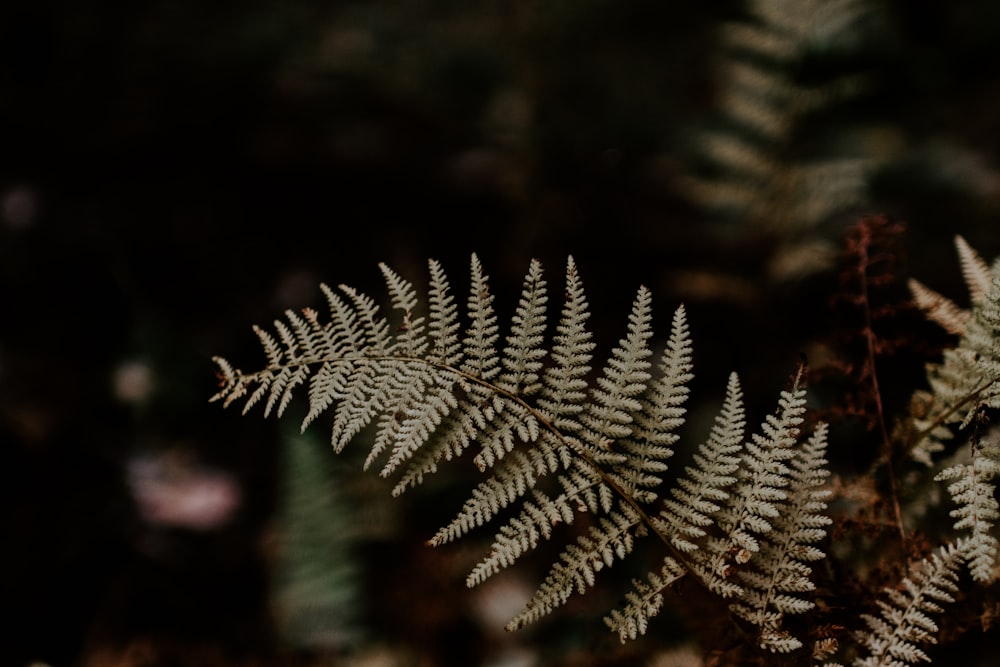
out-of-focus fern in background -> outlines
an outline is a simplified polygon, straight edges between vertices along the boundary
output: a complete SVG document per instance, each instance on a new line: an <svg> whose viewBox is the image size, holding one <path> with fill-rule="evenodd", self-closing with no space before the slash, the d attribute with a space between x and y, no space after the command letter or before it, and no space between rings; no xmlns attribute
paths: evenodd
<svg viewBox="0 0 1000 667"><path fill-rule="evenodd" d="M364 505L363 498L351 497L345 490L325 443L310 435L288 434L281 439L282 471L275 528L276 544L273 599L279 635L288 646L305 651L336 654L357 645L362 639L362 618L364 614L363 571L359 542L363 534L360 525L366 514L354 514L352 504Z"/></svg>

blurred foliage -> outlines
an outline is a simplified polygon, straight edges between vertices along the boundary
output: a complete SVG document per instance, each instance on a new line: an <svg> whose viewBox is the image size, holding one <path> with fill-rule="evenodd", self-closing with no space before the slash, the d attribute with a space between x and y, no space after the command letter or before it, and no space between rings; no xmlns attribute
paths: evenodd
<svg viewBox="0 0 1000 667"><path fill-rule="evenodd" d="M353 505L364 505L363 498L351 497L338 487L333 460L324 444L309 434L288 434L282 438L282 469L275 530L277 537L273 598L279 634L286 646L302 651L336 652L356 646L361 640L364 599L362 585L362 565L358 548L363 512L355 512Z"/></svg>

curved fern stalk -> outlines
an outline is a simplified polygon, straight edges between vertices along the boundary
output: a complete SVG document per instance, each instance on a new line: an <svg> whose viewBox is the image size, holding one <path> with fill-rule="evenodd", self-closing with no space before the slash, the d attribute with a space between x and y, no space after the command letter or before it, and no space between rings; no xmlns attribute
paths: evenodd
<svg viewBox="0 0 1000 667"><path fill-rule="evenodd" d="M268 358L266 368L254 373L244 373L218 357L223 386L213 399L228 405L247 396L245 410L266 397L265 414L282 414L299 386L308 382L309 409L303 428L325 413L332 418L333 447L339 451L367 427L375 425L366 467L383 458L382 476L400 475L395 495L420 482L440 464L476 446L475 465L489 475L474 490L457 517L430 540L431 545L449 542L492 519L504 508L513 508L511 518L497 531L492 552L469 574L469 585L480 582L552 536L554 527L585 511L595 516L587 532L566 548L546 581L513 626L534 620L593 583L596 572L631 553L636 537L647 533L652 524L643 507L655 500L683 412L690 372L690 344L683 307L675 313L671 338L660 364L661 378L653 379L650 348L651 294L641 287L633 304L625 337L617 344L593 388L587 385L593 344L584 324L590 316L573 260L568 260L564 305L550 351L544 346L546 287L539 262L531 262L503 350L499 350L500 333L487 280L477 257L473 256L464 336L447 279L436 262L430 262L430 308L426 317L416 315L417 298L410 284L382 265L398 325L389 325L372 300L348 287L324 288L331 320L323 325L315 311L286 312L286 321L275 321L276 336L255 327ZM542 489L540 481L551 477L554 488Z"/></svg>
<svg viewBox="0 0 1000 667"><path fill-rule="evenodd" d="M958 571L961 566L965 546L960 540L957 544L946 545L928 559L924 559L911 570L915 573L902 581L899 588L885 590L888 600L878 600L880 615L861 615L870 631L858 633L858 640L867 650L869 656L856 658L854 667L903 667L921 662L930 662L929 657L919 645L936 643L938 627L929 615L943 613L941 604L953 602L953 594L957 592Z"/></svg>

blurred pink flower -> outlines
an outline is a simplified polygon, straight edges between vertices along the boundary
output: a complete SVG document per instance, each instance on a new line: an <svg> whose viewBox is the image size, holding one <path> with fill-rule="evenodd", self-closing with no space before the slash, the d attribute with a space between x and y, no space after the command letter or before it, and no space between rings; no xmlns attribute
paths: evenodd
<svg viewBox="0 0 1000 667"><path fill-rule="evenodd" d="M181 457L167 453L159 456L139 456L130 460L127 466L127 479L143 519L150 523L207 532L219 527L231 519L241 501L241 489L233 477L224 472L186 461Z"/></svg>

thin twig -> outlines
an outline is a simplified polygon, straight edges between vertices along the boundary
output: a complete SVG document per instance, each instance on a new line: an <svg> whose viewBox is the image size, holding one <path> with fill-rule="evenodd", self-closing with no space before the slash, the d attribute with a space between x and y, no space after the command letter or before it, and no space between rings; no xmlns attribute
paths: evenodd
<svg viewBox="0 0 1000 667"><path fill-rule="evenodd" d="M861 296L860 304L864 314L864 326L862 332L865 338L867 347L867 357L866 362L869 368L875 404L877 421L882 439L883 453L888 473L893 510L902 545L906 547L906 534L902 519L897 487L897 481L893 463L892 446L886 423L875 360L876 350L875 335L873 329L868 287L867 272L869 265L869 256L868 251L872 240L870 228L862 223L860 227L861 237L857 247L860 258L858 265L858 274L860 282Z"/></svg>

